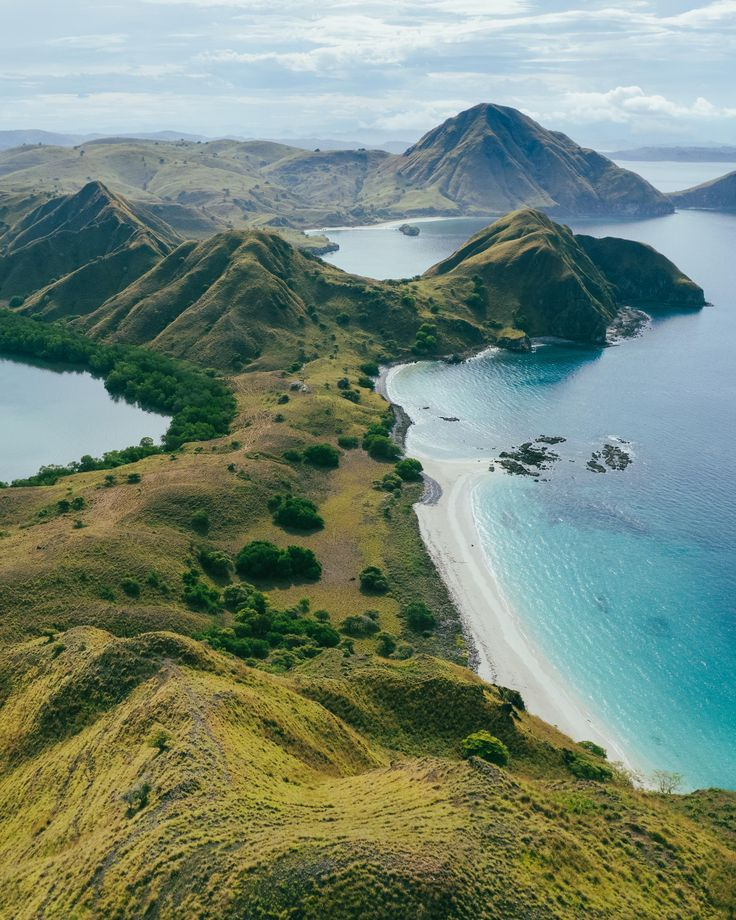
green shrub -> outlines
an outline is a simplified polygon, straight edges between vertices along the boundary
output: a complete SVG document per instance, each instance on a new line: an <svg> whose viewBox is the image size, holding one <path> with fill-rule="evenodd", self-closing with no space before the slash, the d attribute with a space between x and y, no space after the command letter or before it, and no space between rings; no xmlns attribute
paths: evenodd
<svg viewBox="0 0 736 920"><path fill-rule="evenodd" d="M374 383L373 379L367 376L360 376L357 381L358 386L365 389L374 390Z"/></svg>
<svg viewBox="0 0 736 920"><path fill-rule="evenodd" d="M371 362L366 362L360 365L360 370L366 375L370 377L378 377L380 373L380 369L378 363L370 361Z"/></svg>
<svg viewBox="0 0 736 920"><path fill-rule="evenodd" d="M400 643L395 652L393 657L399 660L407 660L413 656L414 652L414 647L407 643Z"/></svg>
<svg viewBox="0 0 736 920"><path fill-rule="evenodd" d="M211 548L204 547L199 550L199 561L205 571L209 574L218 577L225 578L229 577L233 569L233 561L230 555L226 552Z"/></svg>
<svg viewBox="0 0 736 920"><path fill-rule="evenodd" d="M370 636L378 632L380 628L377 622L369 616L363 614L349 616L344 620L340 627L342 632L354 638L362 638Z"/></svg>
<svg viewBox="0 0 736 920"><path fill-rule="evenodd" d="M423 466L419 460L412 458L406 458L397 462L395 466L396 473L404 481L409 482L420 481L422 477Z"/></svg>
<svg viewBox="0 0 736 920"><path fill-rule="evenodd" d="M141 595L141 587L140 583L136 578L128 577L121 580L121 588L128 597L137 598Z"/></svg>
<svg viewBox="0 0 736 920"><path fill-rule="evenodd" d="M500 766L505 766L509 760L509 751L503 742L485 730L481 730L466 737L460 744L460 750L463 757L467 759L473 755Z"/></svg>
<svg viewBox="0 0 736 920"><path fill-rule="evenodd" d="M401 455L401 450L399 446L391 440L387 434L381 433L367 433L364 437L362 443L363 447L373 459L393 461L397 460Z"/></svg>
<svg viewBox="0 0 736 920"><path fill-rule="evenodd" d="M85 499L81 496L76 496L71 500L70 505L71 509L76 511L80 511L84 509L86 505Z"/></svg>
<svg viewBox="0 0 736 920"><path fill-rule="evenodd" d="M567 750L563 752L563 759L567 767L573 775L580 779L602 782L610 781L613 777L613 772L609 767L602 763L592 761L576 752Z"/></svg>
<svg viewBox="0 0 736 920"><path fill-rule="evenodd" d="M220 605L220 592L201 581L199 574L196 570L192 569L182 575L184 586L182 597L185 604L194 610L211 613L218 612Z"/></svg>
<svg viewBox="0 0 736 920"><path fill-rule="evenodd" d="M246 583L242 583L237 585L231 585L225 588L223 594L223 601L226 608L230 611L235 612L245 607L251 608L261 612L265 612L266 606L266 597L253 586Z"/></svg>
<svg viewBox="0 0 736 920"><path fill-rule="evenodd" d="M374 594L384 594L388 592L389 588L389 584L387 579L380 568L376 566L369 566L360 572L359 577L361 588L364 592Z"/></svg>
<svg viewBox="0 0 736 920"><path fill-rule="evenodd" d="M604 760L607 759L607 750L594 742L587 740L579 742L579 746L594 756Z"/></svg>
<svg viewBox="0 0 736 920"><path fill-rule="evenodd" d="M437 347L438 342L437 335L437 325L423 322L416 334L416 339L412 349L415 353L422 354L434 351Z"/></svg>
<svg viewBox="0 0 736 920"><path fill-rule="evenodd" d="M330 445L325 443L311 445L304 449L303 453L304 461L316 467L335 468L339 467L340 453L337 449Z"/></svg>
<svg viewBox="0 0 736 920"><path fill-rule="evenodd" d="M294 449L286 449L282 455L287 461L297 463L301 462L303 458L301 451Z"/></svg>
<svg viewBox="0 0 736 920"><path fill-rule="evenodd" d="M207 533L210 528L210 519L208 513L201 509L194 512L191 517L190 522L192 529L199 533Z"/></svg>
<svg viewBox="0 0 736 920"><path fill-rule="evenodd" d="M324 525L324 520L319 514L314 503L306 499L285 494L273 496L268 503L268 508L273 514L273 521L280 526L305 531L322 529Z"/></svg>
<svg viewBox="0 0 736 920"><path fill-rule="evenodd" d="M342 391L340 395L345 399L352 402L358 404L361 400L361 395L359 391L354 389L348 389Z"/></svg>
<svg viewBox="0 0 736 920"><path fill-rule="evenodd" d="M393 473L385 474L381 482L381 488L386 491L392 492L401 490L403 482L399 476Z"/></svg>
<svg viewBox="0 0 736 920"><path fill-rule="evenodd" d="M10 309L16 309L22 306L24 302L24 298L19 295L15 295L10 299L9 304Z"/></svg>
<svg viewBox="0 0 736 920"><path fill-rule="evenodd" d="M136 484L141 482L141 476L138 472L134 472L127 475L127 482L130 484Z"/></svg>
<svg viewBox="0 0 736 920"><path fill-rule="evenodd" d="M377 653L382 657L388 658L396 649L397 643L395 637L386 632L382 632L377 637Z"/></svg>
<svg viewBox="0 0 736 920"><path fill-rule="evenodd" d="M359 438L352 436L340 436L338 439L338 443L339 447L343 449L348 450L356 449L359 445Z"/></svg>
<svg viewBox="0 0 736 920"><path fill-rule="evenodd" d="M297 580L302 580L317 581L321 576L322 572L322 568L313 551L310 549L293 545L287 547L286 552L290 561L291 577Z"/></svg>
<svg viewBox="0 0 736 920"><path fill-rule="evenodd" d="M424 603L417 601L409 604L403 609L403 613L407 626L415 631L420 632L428 631L434 629L436 625L436 619L434 615Z"/></svg>

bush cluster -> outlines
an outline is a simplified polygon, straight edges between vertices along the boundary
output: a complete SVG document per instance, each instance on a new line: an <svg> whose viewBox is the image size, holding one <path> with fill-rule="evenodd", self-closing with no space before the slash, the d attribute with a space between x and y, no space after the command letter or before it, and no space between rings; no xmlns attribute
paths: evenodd
<svg viewBox="0 0 736 920"><path fill-rule="evenodd" d="M233 628L212 627L200 636L214 648L227 651L241 658L267 659L274 650L281 650L279 660L282 667L288 668L298 660L316 655L321 649L335 647L340 643L340 637L336 630L325 621L330 617L323 611L317 611L313 616L309 616L309 604L305 601L285 610L278 610L272 607L267 597L250 585L239 585L238 589L239 603Z"/></svg>
<svg viewBox="0 0 736 920"><path fill-rule="evenodd" d="M268 507L273 514L273 521L280 526L304 531L317 530L324 528L324 520L318 512L317 507L314 503L307 499L287 494L279 494L269 498Z"/></svg>
<svg viewBox="0 0 736 920"><path fill-rule="evenodd" d="M422 477L423 467L419 460L412 458L406 458L397 462L395 466L395 470L398 476L404 481L409 482L420 481Z"/></svg>
<svg viewBox="0 0 736 920"><path fill-rule="evenodd" d="M304 461L314 466L329 468L335 468L339 467L340 453L336 448L326 443L321 443L308 446L304 449L302 454Z"/></svg>
<svg viewBox="0 0 736 920"><path fill-rule="evenodd" d="M408 627L413 630L419 632L425 632L434 629L436 625L436 619L434 615L423 602L417 601L406 605L403 609L403 616Z"/></svg>
<svg viewBox="0 0 736 920"><path fill-rule="evenodd" d="M257 580L302 581L317 581L321 577L322 567L312 550L302 547L291 545L284 550L267 541L253 541L242 548L236 557L235 566L240 575Z"/></svg>
<svg viewBox="0 0 736 920"><path fill-rule="evenodd" d="M200 574L193 568L183 574L182 579L184 585L182 599L187 606L194 610L209 613L214 613L218 611L221 603L220 592L200 580Z"/></svg>
<svg viewBox="0 0 736 920"><path fill-rule="evenodd" d="M388 592L389 588L388 580L380 568L376 566L368 566L361 571L359 577L361 589L367 593L376 594L384 594Z"/></svg>

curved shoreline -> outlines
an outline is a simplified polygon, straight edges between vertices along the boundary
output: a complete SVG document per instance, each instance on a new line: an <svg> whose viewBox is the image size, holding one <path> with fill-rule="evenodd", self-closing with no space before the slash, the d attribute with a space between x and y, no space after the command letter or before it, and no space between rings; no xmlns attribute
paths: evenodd
<svg viewBox="0 0 736 920"><path fill-rule="evenodd" d="M622 745L611 731L602 726L525 631L523 622L505 599L482 546L473 511L473 494L478 483L487 477L490 458L467 460L438 460L414 450L424 466L427 484L421 501L414 506L424 543L452 598L474 647L470 652L479 676L488 681L520 690L528 710L576 740L591 740L606 748L612 761L620 761L631 770L633 766ZM378 389L411 425L409 414L390 396L390 380L403 365L384 370Z"/></svg>

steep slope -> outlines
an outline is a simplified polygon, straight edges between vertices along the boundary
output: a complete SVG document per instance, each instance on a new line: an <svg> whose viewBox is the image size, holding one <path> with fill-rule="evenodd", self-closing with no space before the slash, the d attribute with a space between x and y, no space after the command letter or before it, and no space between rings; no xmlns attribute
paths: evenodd
<svg viewBox="0 0 736 920"><path fill-rule="evenodd" d="M4 248L0 260L0 297L7 299L17 296L26 298L23 308L24 312L54 317L84 313L94 308L148 270L179 242L177 235L163 221L142 209L135 209L122 198L113 194L100 182L90 182L76 194L48 200L25 215L6 232L2 239Z"/></svg>
<svg viewBox="0 0 736 920"><path fill-rule="evenodd" d="M401 157L386 164L382 172L393 171L402 196L393 206L395 210L404 201L410 211L428 208L451 209L461 213L501 213L520 207L540 208L555 215L646 217L669 213L673 210L666 198L638 175L622 169L595 151L582 148L560 132L549 131L516 109L483 103L464 112L431 131Z"/></svg>
<svg viewBox="0 0 736 920"><path fill-rule="evenodd" d="M676 207L686 209L700 209L720 211L736 211L736 170L719 178L682 191L672 193L668 196Z"/></svg>
<svg viewBox="0 0 736 920"><path fill-rule="evenodd" d="M526 341L523 336L557 336L591 344L602 344L619 305L631 301L697 303L703 292L649 247L619 242L632 276L627 283L607 253L616 243L607 243L592 260L571 232L539 212L527 210L507 215L474 237L453 256L428 271L422 279L409 282L380 282L352 276L298 251L277 234L263 230L229 231L202 243L186 242L147 273L79 322L91 335L104 341L148 345L174 355L230 371L258 359L263 367L288 366L324 349L323 334L331 333L335 342L346 330L366 348L379 342L390 356L461 352L492 342ZM421 341L423 323L434 328L428 347Z"/></svg>
<svg viewBox="0 0 736 920"><path fill-rule="evenodd" d="M396 663L366 660L340 665L341 654L326 653L305 675L287 679L262 673L171 633L152 633L125 641L88 627L4 650L0 767L0 898L5 914L21 920L37 917L219 917L374 918L528 918L570 920L577 917L726 918L734 902L728 886L735 853L716 824L727 825L733 797L708 802L713 823L696 821L701 805L693 800L693 818L679 813L666 797L636 792L624 783L605 785L575 781L561 766L573 743L502 702L497 690L436 660ZM501 730L515 752L508 770L460 758L456 749L468 727ZM536 749L547 759L547 780L535 778L526 758ZM384 727L382 742L350 724L365 718L367 726ZM330 710L344 706L348 719Z"/></svg>
<svg viewBox="0 0 736 920"><path fill-rule="evenodd" d="M679 270L676 265L652 247L638 242L616 238L596 238L585 235L576 235L575 239L611 285L616 303L635 306L701 307L706 304L703 290Z"/></svg>

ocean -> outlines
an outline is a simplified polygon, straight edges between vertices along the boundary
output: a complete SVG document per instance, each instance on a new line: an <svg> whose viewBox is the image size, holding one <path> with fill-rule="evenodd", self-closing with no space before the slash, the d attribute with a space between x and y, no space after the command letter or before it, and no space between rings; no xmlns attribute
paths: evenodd
<svg viewBox="0 0 736 920"><path fill-rule="evenodd" d="M598 236L614 235L648 242L668 256L703 287L712 305L698 312L652 311L652 323L642 336L601 351L560 344L540 344L530 356L492 351L455 366L432 361L409 365L392 377L391 394L413 418L407 449L442 459L489 457L542 434L566 437L542 483L492 472L473 492L474 513L487 559L505 595L533 639L598 720L613 731L634 763L646 772L656 768L683 773L687 788L713 786L736 788L736 490L733 483L736 458L736 215L692 211L641 222L575 221L572 229ZM451 252L486 221L462 220L423 223L420 237L406 238L389 227L329 232L342 248L330 260L344 268L377 277L410 277ZM666 190L710 177L714 164L628 164ZM605 444L622 444L634 461L625 471L589 472L586 461ZM734 167L717 164L723 173Z"/></svg>

